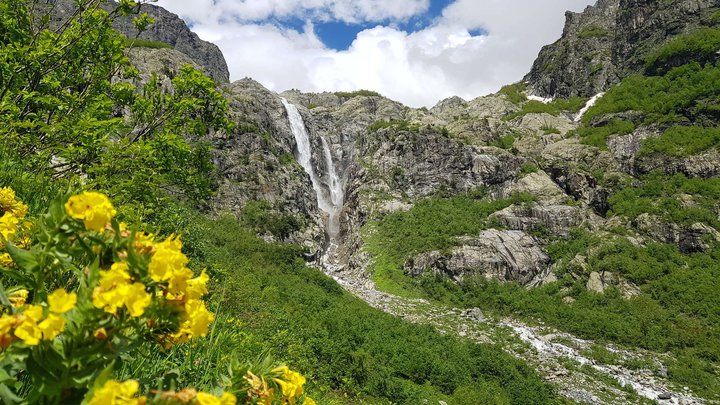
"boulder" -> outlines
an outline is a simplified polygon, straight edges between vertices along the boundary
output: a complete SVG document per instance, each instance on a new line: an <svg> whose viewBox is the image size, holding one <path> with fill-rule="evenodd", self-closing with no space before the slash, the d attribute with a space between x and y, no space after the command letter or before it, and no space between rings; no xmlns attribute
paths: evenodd
<svg viewBox="0 0 720 405"><path fill-rule="evenodd" d="M540 247L536 239L521 231L503 231L492 229L481 232L478 237L468 237L458 240L462 244L446 253L435 251L421 254L407 261L404 267L406 274L417 277L427 272L448 276L459 282L470 276L482 276L502 281L508 281L517 282L524 285L528 284L540 274L547 270L550 260Z"/></svg>

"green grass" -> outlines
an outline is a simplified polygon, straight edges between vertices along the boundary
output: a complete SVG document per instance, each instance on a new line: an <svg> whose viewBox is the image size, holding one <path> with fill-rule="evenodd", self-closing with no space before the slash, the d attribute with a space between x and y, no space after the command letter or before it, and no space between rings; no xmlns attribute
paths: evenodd
<svg viewBox="0 0 720 405"><path fill-rule="evenodd" d="M703 64L717 59L716 53L720 47L720 29L712 28L701 28L691 33L675 38L657 50L648 55L645 60L645 69L648 74L662 74L675 67L681 66L693 61Z"/></svg>
<svg viewBox="0 0 720 405"><path fill-rule="evenodd" d="M699 178L689 178L682 174L677 174L670 176L663 173L654 172L641 178L635 185L624 188L616 192L609 200L611 207L611 215L620 215L633 219L644 213L656 215L671 223L676 223L682 225L691 225L700 221L720 229L720 222L716 214L717 205L720 200L720 178L705 179ZM691 195L695 206L688 206L680 200L680 195Z"/></svg>
<svg viewBox="0 0 720 405"><path fill-rule="evenodd" d="M657 138L652 138L644 141L640 153L648 155L651 154L660 154L677 157L685 157L697 154L713 148L720 146L720 128L716 127L682 126L673 126Z"/></svg>
<svg viewBox="0 0 720 405"><path fill-rule="evenodd" d="M587 100L586 98L578 97L572 97L568 99L557 99L548 103L544 103L539 101L533 100L528 101L522 105L522 110L503 117L503 120L508 121L532 113L546 113L554 116L558 116L563 112L577 113L586 104Z"/></svg>
<svg viewBox="0 0 720 405"><path fill-rule="evenodd" d="M521 82L514 84L505 86L500 89L499 94L506 96L509 101L515 104L520 104L527 101L527 96L523 92L527 89L527 84L523 82Z"/></svg>
<svg viewBox="0 0 720 405"><path fill-rule="evenodd" d="M588 126L583 126L572 132L581 138L581 143L598 147L599 149L607 149L607 138L613 135L624 135L632 133L635 129L635 125L630 121L617 119L614 119L605 125L596 127Z"/></svg>
<svg viewBox="0 0 720 405"><path fill-rule="evenodd" d="M366 97L379 97L382 95L379 93L374 91L366 90L362 89L357 91L349 92L335 92L334 94L339 97L342 98Z"/></svg>
<svg viewBox="0 0 720 405"><path fill-rule="evenodd" d="M141 382L152 386L158 380L180 374L180 382L202 387L210 386L222 376L225 366L238 359L254 360L261 354L285 361L308 376L310 394L320 398L330 398L347 394L352 399L361 399L366 403L395 403L418 404L424 399L461 403L469 390L492 403L563 403L533 371L496 347L474 344L455 338L441 335L429 326L416 326L376 310L347 293L331 279L315 269L308 268L300 257L301 250L297 246L265 244L231 217L210 220L199 216L190 225L184 239L197 267L208 267L214 281L211 299L219 316L210 339L180 346L166 353L148 351L147 358L141 356L126 365L123 372L140 378Z"/></svg>
<svg viewBox="0 0 720 405"><path fill-rule="evenodd" d="M473 235L488 227L487 219L490 214L516 203L531 202L531 197L519 195L507 200L489 201L481 191L449 198L434 197L421 200L409 211L389 214L380 220L369 222L363 229L365 248L370 254L373 260L373 279L380 289L397 294L411 297L418 296L419 290L403 273L402 268L406 260L418 254L435 250L445 250L457 245L456 236Z"/></svg>

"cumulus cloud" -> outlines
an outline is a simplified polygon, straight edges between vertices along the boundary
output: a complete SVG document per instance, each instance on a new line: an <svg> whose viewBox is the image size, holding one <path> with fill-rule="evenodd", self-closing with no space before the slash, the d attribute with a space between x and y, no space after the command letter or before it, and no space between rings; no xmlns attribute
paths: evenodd
<svg viewBox="0 0 720 405"><path fill-rule="evenodd" d="M439 100L454 95L469 99L498 90L502 85L518 81L527 72L542 46L557 39L562 31L565 10L582 10L591 0L457 0L448 6L432 25L410 34L395 27L391 21L420 15L427 9L428 1L410 0L367 0L363 1L323 0L160 0L160 4L191 22L195 31L203 38L217 44L226 56L233 80L249 76L273 90L280 91L293 88L309 91L349 91L363 88L370 89L414 107L434 105ZM329 50L315 34L312 23L326 20L378 22L377 26L360 32L348 50L343 51ZM276 17L303 17L307 22L303 30L299 31L266 22ZM482 35L470 35L477 30L482 30Z"/></svg>
<svg viewBox="0 0 720 405"><path fill-rule="evenodd" d="M351 23L397 19L405 19L426 11L429 6L429 0L272 0L160 0L158 4L179 14L203 21L211 20L228 22L232 20L241 21L260 21L270 18L310 18L323 21L340 21Z"/></svg>

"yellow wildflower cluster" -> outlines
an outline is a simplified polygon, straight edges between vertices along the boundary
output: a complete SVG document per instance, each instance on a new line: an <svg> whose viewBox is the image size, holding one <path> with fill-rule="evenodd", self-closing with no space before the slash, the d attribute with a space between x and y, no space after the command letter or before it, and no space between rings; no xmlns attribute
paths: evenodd
<svg viewBox="0 0 720 405"><path fill-rule="evenodd" d="M297 404L299 399L303 398L302 405L316 405L315 400L305 395L303 399L304 389L303 387L307 380L299 373L291 370L286 366L282 366L274 369L270 372L275 376L271 379L279 386L281 395L280 401L282 405L289 404ZM277 399L275 389L270 387L264 378L258 376L249 371L243 379L251 386L250 395L259 398L258 405L271 405L275 404Z"/></svg>
<svg viewBox="0 0 720 405"><path fill-rule="evenodd" d="M106 313L116 314L118 309L124 306L132 317L138 317L142 316L146 308L150 305L152 297L146 290L145 285L140 282L131 282L132 278L128 272L128 263L120 262L112 265L109 271L101 271L99 287L94 288L92 298L93 304L96 308L103 309Z"/></svg>
<svg viewBox="0 0 720 405"><path fill-rule="evenodd" d="M136 397L139 387L139 383L134 380L129 380L121 383L113 380L109 380L100 388L95 390L93 395L87 405L143 405L147 402L145 397Z"/></svg>
<svg viewBox="0 0 720 405"><path fill-rule="evenodd" d="M30 249L29 223L23 223L28 207L16 200L14 190L0 187L0 265L13 268L18 280L40 280L42 282L8 286L6 305L0 305L0 355L12 360L34 386L52 387L52 392L87 389L89 384L86 376L108 368L114 360L148 337L169 345L206 336L215 317L202 299L208 292L209 275L203 270L197 277L188 266L189 259L182 251L182 240L174 235L160 241L151 234L129 230L125 224L114 222L116 212L108 198L103 194L88 192L70 197L67 201L55 199L47 215L38 219L34 225L38 227L36 246ZM123 382L109 380L89 391L86 403L93 405L106 404L140 405L173 403L195 405L236 405L239 399L230 392L217 395L188 388L178 392L152 392L149 398L142 396L138 382L131 380ZM264 371L260 378L250 372L233 390L244 404L274 405L279 404L316 405L304 392L305 377L285 367L272 370L263 365ZM63 280L76 287L78 293L59 288L45 298L46 285ZM26 362L31 352L42 358L53 359L44 364L34 364L30 368ZM61 338L64 347L87 347L91 350L58 350ZM2 250L7 240L18 248L11 248L12 258ZM68 226L68 218L79 221Z"/></svg>
<svg viewBox="0 0 720 405"><path fill-rule="evenodd" d="M8 187L0 188L0 208L3 212L3 214L10 214L17 218L22 219L27 215L28 210L28 206L20 201L16 199L16 194L14 190Z"/></svg>
<svg viewBox="0 0 720 405"><path fill-rule="evenodd" d="M105 195L95 192L83 192L82 194L73 196L69 198L65 205L65 210L71 218L83 221L86 229L100 232L107 226L116 214L116 211L110 201Z"/></svg>
<svg viewBox="0 0 720 405"><path fill-rule="evenodd" d="M37 346L41 340L53 340L65 329L65 319L61 315L75 308L77 297L75 293L68 293L63 289L58 289L48 297L48 312L46 316L42 305L24 305L27 298L27 291L22 290L10 296L14 306L19 307L23 311L16 314L4 314L0 319L0 347L4 349L10 346L16 338L30 346Z"/></svg>
<svg viewBox="0 0 720 405"><path fill-rule="evenodd" d="M139 387L138 381L130 380L123 382L109 380L100 388L95 390L92 397L87 404L92 405L145 405L149 400L145 396L136 397ZM237 405L237 399L233 394L225 392L219 397L209 393L199 392L193 389L186 389L179 392L162 392L158 394L160 403L171 403L209 405Z"/></svg>
<svg viewBox="0 0 720 405"><path fill-rule="evenodd" d="M4 249L4 241L14 241L17 234L20 222L27 214L28 210L28 206L17 199L14 190L8 187L4 187L0 189L0 244L3 245L0 250ZM0 252L0 266L7 267L11 267L13 263L12 259L7 252Z"/></svg>
<svg viewBox="0 0 720 405"><path fill-rule="evenodd" d="M299 398L303 395L304 391L303 386L307 380L300 373L290 370L286 365L272 370L273 373L277 373L280 375L273 380L281 387L282 393L282 403L295 404ZM304 405L313 405L314 401L308 398L305 398Z"/></svg>
<svg viewBox="0 0 720 405"><path fill-rule="evenodd" d="M167 338L172 344L186 341L194 337L203 337L207 335L210 323L214 320L214 316L207 308L201 299L208 291L206 286L209 279L208 275L203 271L200 276L192 278L193 272L187 267L188 259L182 252L182 243L179 237L171 236L164 241L154 245L154 252L148 267L149 276L156 282L167 282L166 297L180 308L181 316L181 322L179 330Z"/></svg>

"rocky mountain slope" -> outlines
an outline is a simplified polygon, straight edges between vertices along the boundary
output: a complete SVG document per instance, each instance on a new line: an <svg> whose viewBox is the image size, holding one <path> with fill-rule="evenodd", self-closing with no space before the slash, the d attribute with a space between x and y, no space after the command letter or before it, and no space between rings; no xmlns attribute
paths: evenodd
<svg viewBox="0 0 720 405"><path fill-rule="evenodd" d="M131 39L138 38L144 40L160 42L187 56L191 60L209 76L219 83L229 83L229 73L227 64L222 53L216 45L202 40L176 15L160 7L150 4L141 4L140 13L146 13L156 21L145 31L139 34L133 23L135 16L120 17L114 20L114 28L121 32ZM49 23L51 27L59 27L69 19L77 9L77 3L72 0L43 0L36 2L34 14L39 15L48 15L52 17ZM103 9L110 11L114 10L113 2L100 4Z"/></svg>
<svg viewBox="0 0 720 405"><path fill-rule="evenodd" d="M591 6L581 13L568 12L562 38L555 43L544 47L526 78L532 91L543 97L593 96L620 82L624 77L641 69L648 52L665 43L668 39L713 23L713 11L720 3L714 0L643 1L633 0L600 0L595 6Z"/></svg>
<svg viewBox="0 0 720 405"><path fill-rule="evenodd" d="M687 392L712 400L720 398L717 339L720 335L716 298L720 269L715 265L720 239L719 133L720 90L716 51L719 47L720 3L707 0L650 1L602 0L582 13L569 13L562 39L542 50L525 82L509 86L496 94L467 101L454 96L429 109L412 109L371 92L307 94L295 90L276 95L250 79L220 85L228 98L236 128L232 133L212 136L221 181L211 209L235 214L267 240L301 244L306 248L306 259L353 288L370 302L377 296L375 287L407 297L388 301L420 297L458 306L481 306L502 316L522 317L585 337L646 350L653 362L613 363L626 375L636 368L638 379L659 378L667 389L686 394L671 395L652 390L644 397L684 403L701 400ZM307 129L313 169L321 184L319 191L297 161L300 152L283 98L296 106ZM171 74L172 64L187 59L162 49L136 49L129 53L141 70ZM328 214L318 204L318 193L331 194L331 172L339 175L343 197L339 235L327 233ZM214 57L187 51L185 56L224 80L226 70ZM599 389L573 399L593 403L616 403L620 398L597 395ZM606 364L615 352L589 344L598 364ZM532 94L558 98L551 102L533 100ZM586 378L603 381L585 369Z"/></svg>

